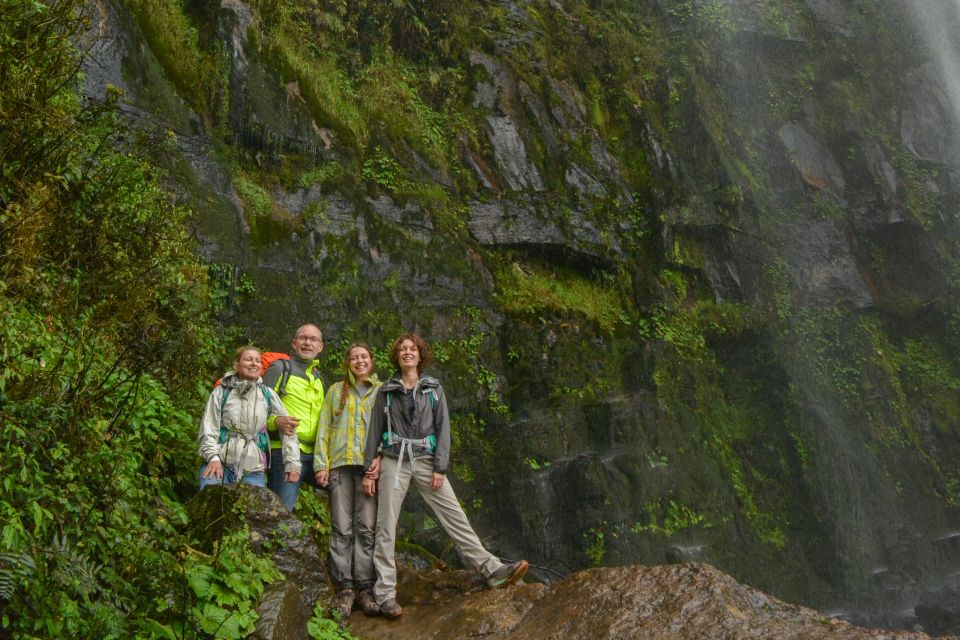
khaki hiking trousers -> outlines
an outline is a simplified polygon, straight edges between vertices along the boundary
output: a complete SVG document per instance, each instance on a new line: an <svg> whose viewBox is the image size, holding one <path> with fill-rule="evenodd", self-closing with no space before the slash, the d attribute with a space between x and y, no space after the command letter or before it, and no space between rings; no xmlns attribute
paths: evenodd
<svg viewBox="0 0 960 640"><path fill-rule="evenodd" d="M431 488L433 472L433 456L424 456L417 458L412 462L406 457L400 465L397 458L384 456L381 461L381 473L378 486L379 499L378 506L374 563L378 576L374 591L377 602L381 604L396 597L397 574L395 560L396 528L403 500L412 481L440 524L453 541L460 557L465 565L479 572L485 579L502 566L500 560L485 549L470 524L448 479L444 479L442 487L436 491Z"/></svg>

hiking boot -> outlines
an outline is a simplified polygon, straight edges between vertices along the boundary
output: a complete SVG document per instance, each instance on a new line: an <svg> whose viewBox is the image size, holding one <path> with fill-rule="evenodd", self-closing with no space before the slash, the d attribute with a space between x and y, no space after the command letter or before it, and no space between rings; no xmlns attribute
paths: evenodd
<svg viewBox="0 0 960 640"><path fill-rule="evenodd" d="M523 576L526 572L528 568L528 561L521 560L517 562L503 565L486 579L486 586L491 589L505 586L514 582Z"/></svg>
<svg viewBox="0 0 960 640"><path fill-rule="evenodd" d="M349 618L350 614L351 614L355 598L355 592L351 589L342 589L337 595L337 611L345 618Z"/></svg>
<svg viewBox="0 0 960 640"><path fill-rule="evenodd" d="M359 593L356 600L357 603L367 616L373 616L380 615L381 611L381 608L370 591L364 590Z"/></svg>
<svg viewBox="0 0 960 640"><path fill-rule="evenodd" d="M398 618L402 613L402 608L395 599L389 599L380 605L380 610L383 616L393 619Z"/></svg>

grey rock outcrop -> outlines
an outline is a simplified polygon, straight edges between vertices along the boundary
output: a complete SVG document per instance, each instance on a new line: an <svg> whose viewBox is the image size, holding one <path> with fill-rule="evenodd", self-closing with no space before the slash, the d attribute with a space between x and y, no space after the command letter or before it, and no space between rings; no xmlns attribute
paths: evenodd
<svg viewBox="0 0 960 640"><path fill-rule="evenodd" d="M400 587L400 601L406 610L397 622L365 617L355 612L350 622L350 631L363 637L397 640L441 639L456 640L481 637L493 640L588 640L602 638L613 640L705 640L909 640L926 640L930 636L916 632L895 632L862 628L780 600L741 584L706 564L689 563L651 567L637 566L584 570L552 585L524 584L491 591L476 591L461 571L406 572ZM447 596L422 602L421 590L432 583ZM459 594L450 585L459 585Z"/></svg>

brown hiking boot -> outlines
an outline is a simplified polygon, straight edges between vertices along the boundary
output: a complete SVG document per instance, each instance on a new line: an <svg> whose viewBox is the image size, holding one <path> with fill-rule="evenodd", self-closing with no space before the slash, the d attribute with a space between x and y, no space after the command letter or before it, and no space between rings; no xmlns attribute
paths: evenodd
<svg viewBox="0 0 960 640"><path fill-rule="evenodd" d="M345 618L349 618L352 611L355 598L355 594L353 590L348 588L340 591L337 595L337 610Z"/></svg>
<svg viewBox="0 0 960 640"><path fill-rule="evenodd" d="M381 608L370 591L368 590L363 590L358 595L356 601L359 606L367 616L375 616L381 614Z"/></svg>
<svg viewBox="0 0 960 640"><path fill-rule="evenodd" d="M397 618L402 615L402 608L395 599L389 599L380 605L382 615L388 618L393 619Z"/></svg>
<svg viewBox="0 0 960 640"><path fill-rule="evenodd" d="M528 568L528 561L522 560L517 562L503 565L486 579L486 586L491 589L506 586L520 579L526 572Z"/></svg>

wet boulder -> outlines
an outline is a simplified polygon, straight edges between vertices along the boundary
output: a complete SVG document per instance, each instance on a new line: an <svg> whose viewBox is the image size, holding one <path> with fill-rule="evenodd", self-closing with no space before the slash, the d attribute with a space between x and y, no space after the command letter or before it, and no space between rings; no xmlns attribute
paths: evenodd
<svg viewBox="0 0 960 640"><path fill-rule="evenodd" d="M960 589L951 588L947 587L938 591L926 593L922 595L918 604L915 608L917 618L924 628L931 633L943 634L948 633L960 634Z"/></svg>
<svg viewBox="0 0 960 640"><path fill-rule="evenodd" d="M402 617L392 622L355 613L350 621L351 632L360 637L375 637L383 640L484 638L488 640L505 639L616 639L677 640L710 638L717 640L779 639L922 640L930 637L920 632L897 632L861 628L801 606L789 604L742 584L706 564L686 563L677 565L612 567L583 570L551 585L525 583L494 590L480 589L467 572L436 569L402 571L398 599L405 608ZM434 597L425 600L424 592L432 590Z"/></svg>

